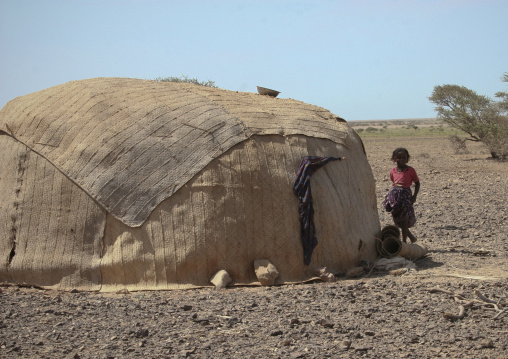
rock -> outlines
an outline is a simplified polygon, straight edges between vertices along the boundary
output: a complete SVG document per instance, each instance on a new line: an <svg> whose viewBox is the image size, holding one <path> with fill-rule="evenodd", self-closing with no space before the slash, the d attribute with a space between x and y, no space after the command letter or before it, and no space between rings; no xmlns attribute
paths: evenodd
<svg viewBox="0 0 508 359"><path fill-rule="evenodd" d="M234 317L229 317L231 318L227 318L226 321L228 327L232 327L240 322L240 320L238 318Z"/></svg>
<svg viewBox="0 0 508 359"><path fill-rule="evenodd" d="M389 272L391 275L398 276L405 274L408 272L408 268L401 268L397 269L391 270Z"/></svg>
<svg viewBox="0 0 508 359"><path fill-rule="evenodd" d="M279 277L279 273L276 268L272 263L265 259L261 260L255 260L254 265L255 273L261 285L266 286L275 285L275 280Z"/></svg>
<svg viewBox="0 0 508 359"><path fill-rule="evenodd" d="M339 348L345 350L349 349L350 348L352 343L348 340L346 340L342 341L339 345Z"/></svg>
<svg viewBox="0 0 508 359"><path fill-rule="evenodd" d="M214 285L216 289L222 289L226 287L232 280L232 279L228 273L224 270L220 270L211 278L210 282Z"/></svg>
<svg viewBox="0 0 508 359"><path fill-rule="evenodd" d="M319 324L324 327L327 328L333 328L334 324L329 321L326 319L322 319L318 321L318 325Z"/></svg>
<svg viewBox="0 0 508 359"><path fill-rule="evenodd" d="M336 280L336 278L334 274L330 273L324 273L320 275L320 279L325 282L335 282Z"/></svg>
<svg viewBox="0 0 508 359"><path fill-rule="evenodd" d="M410 337L409 341L412 343L418 343L420 341L420 337L418 335L414 335Z"/></svg>
<svg viewBox="0 0 508 359"><path fill-rule="evenodd" d="M147 329L138 329L134 334L135 337L140 338L148 337L149 333L149 330Z"/></svg>
<svg viewBox="0 0 508 359"><path fill-rule="evenodd" d="M484 340L481 340L478 346L478 347L482 349L485 348L494 348L494 344L493 344L492 340L486 339L482 339Z"/></svg>
<svg viewBox="0 0 508 359"><path fill-rule="evenodd" d="M334 274L328 272L326 267L319 267L314 270L314 272L322 281L327 282L335 282L336 280Z"/></svg>
<svg viewBox="0 0 508 359"><path fill-rule="evenodd" d="M327 268L325 267L319 267L314 270L314 272L317 276L321 276L323 274L327 273Z"/></svg>

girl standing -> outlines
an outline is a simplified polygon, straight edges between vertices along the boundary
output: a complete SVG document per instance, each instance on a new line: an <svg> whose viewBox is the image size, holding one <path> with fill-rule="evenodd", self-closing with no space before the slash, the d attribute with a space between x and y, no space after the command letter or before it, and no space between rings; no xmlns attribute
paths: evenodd
<svg viewBox="0 0 508 359"><path fill-rule="evenodd" d="M398 165L390 170L390 179L393 184L386 197L383 204L387 212L391 212L395 225L402 229L402 240L406 242L408 236L413 244L418 239L410 232L409 228L413 227L416 221L413 204L415 203L420 187L420 181L414 168L407 165L410 156L406 148L398 148L393 151L392 160ZM413 182L415 184L414 195L411 191L411 186Z"/></svg>

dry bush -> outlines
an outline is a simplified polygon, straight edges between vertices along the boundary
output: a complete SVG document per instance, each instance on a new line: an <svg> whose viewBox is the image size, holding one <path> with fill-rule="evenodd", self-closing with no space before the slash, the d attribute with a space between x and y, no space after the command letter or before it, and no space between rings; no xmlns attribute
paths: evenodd
<svg viewBox="0 0 508 359"><path fill-rule="evenodd" d="M458 137L457 135L452 135L448 137L455 154L466 154L470 153L466 145L466 143L467 139Z"/></svg>
<svg viewBox="0 0 508 359"><path fill-rule="evenodd" d="M217 88L214 81L209 80L205 81L201 81L196 78L191 78L186 75L183 75L179 77L174 76L166 77L159 77L155 79L156 81L165 82L166 82L189 83L204 86L215 88Z"/></svg>
<svg viewBox="0 0 508 359"><path fill-rule="evenodd" d="M483 141L491 152L492 157L502 160L508 160L508 117L499 116L494 120L492 122L488 133L485 137L485 140Z"/></svg>

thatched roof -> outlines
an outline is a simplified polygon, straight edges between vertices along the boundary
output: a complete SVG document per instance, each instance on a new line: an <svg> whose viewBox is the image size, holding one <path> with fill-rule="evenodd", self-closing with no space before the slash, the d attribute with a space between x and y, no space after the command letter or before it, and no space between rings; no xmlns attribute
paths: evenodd
<svg viewBox="0 0 508 359"><path fill-rule="evenodd" d="M275 134L285 136L297 134L328 139L341 145L350 131L344 121L325 109L290 99L281 99L250 93L243 93L189 84L118 78L97 78L67 83L14 99L0 111L0 129L42 156L86 192L114 217L131 227L140 226L158 204L171 196L210 162L235 145L255 135Z"/></svg>

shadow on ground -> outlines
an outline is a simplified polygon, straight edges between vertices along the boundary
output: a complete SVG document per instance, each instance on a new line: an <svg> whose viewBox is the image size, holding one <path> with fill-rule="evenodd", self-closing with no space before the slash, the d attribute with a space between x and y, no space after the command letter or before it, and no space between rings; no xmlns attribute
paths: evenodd
<svg viewBox="0 0 508 359"><path fill-rule="evenodd" d="M445 264L441 262L434 261L431 256L427 256L422 258L415 260L415 262L418 268L427 269L437 268L442 266Z"/></svg>

